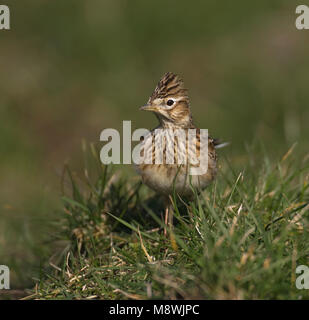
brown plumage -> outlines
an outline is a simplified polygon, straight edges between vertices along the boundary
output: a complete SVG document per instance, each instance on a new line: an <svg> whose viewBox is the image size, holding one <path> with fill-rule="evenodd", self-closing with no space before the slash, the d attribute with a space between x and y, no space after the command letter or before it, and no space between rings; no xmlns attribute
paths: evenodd
<svg viewBox="0 0 309 320"><path fill-rule="evenodd" d="M159 121L159 126L154 129L145 137L141 145L141 155L150 160L137 166L137 170L142 177L143 182L148 186L157 192L167 197L172 194L174 189L181 196L193 196L191 184L198 189L204 189L214 180L217 171L216 164L215 140L208 138L208 155L203 155L200 151L200 129L196 128L193 123L191 113L188 92L181 78L173 73L168 72L162 77L145 106L141 107L141 110L151 111L155 113ZM190 175L190 169L202 165L207 166L207 170L199 175ZM189 133L192 129L196 129L196 144L189 140ZM180 159L185 159L185 163L181 163ZM176 133L178 132L182 133L178 136ZM192 161L197 158L197 162ZM168 216L168 209L166 213Z"/></svg>
<svg viewBox="0 0 309 320"><path fill-rule="evenodd" d="M160 80L157 85L154 91L150 97L148 103L150 103L156 99L157 98L163 98L172 97L176 95L186 97L188 100L188 90L184 87L184 83L182 79L178 76L170 72L167 72Z"/></svg>

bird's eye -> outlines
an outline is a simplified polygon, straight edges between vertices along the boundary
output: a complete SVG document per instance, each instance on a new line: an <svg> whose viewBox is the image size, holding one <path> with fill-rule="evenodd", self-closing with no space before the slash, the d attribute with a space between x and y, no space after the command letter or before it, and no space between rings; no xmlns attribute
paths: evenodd
<svg viewBox="0 0 309 320"><path fill-rule="evenodd" d="M167 101L167 105L170 106L172 106L174 103L174 101L170 99L170 100Z"/></svg>

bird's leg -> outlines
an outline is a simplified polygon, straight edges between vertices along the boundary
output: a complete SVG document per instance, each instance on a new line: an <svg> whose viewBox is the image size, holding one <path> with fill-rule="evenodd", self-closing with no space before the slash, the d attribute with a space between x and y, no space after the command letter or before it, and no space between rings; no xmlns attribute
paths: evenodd
<svg viewBox="0 0 309 320"><path fill-rule="evenodd" d="M173 227L173 210L172 201L171 197L165 199L165 212L164 225L165 223L164 230L164 234L166 237L167 233L167 230L169 227L170 231Z"/></svg>
<svg viewBox="0 0 309 320"><path fill-rule="evenodd" d="M171 204L169 207L168 223L168 225L171 231L173 228L173 216L174 214L173 207Z"/></svg>
<svg viewBox="0 0 309 320"><path fill-rule="evenodd" d="M164 236L168 235L167 234L167 229L169 218L169 206L170 205L166 204L165 212L164 227Z"/></svg>

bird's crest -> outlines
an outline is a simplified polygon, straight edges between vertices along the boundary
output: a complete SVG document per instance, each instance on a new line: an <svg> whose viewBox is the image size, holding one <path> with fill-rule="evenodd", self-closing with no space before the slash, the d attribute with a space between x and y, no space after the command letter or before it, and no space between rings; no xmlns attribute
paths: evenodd
<svg viewBox="0 0 309 320"><path fill-rule="evenodd" d="M150 102L158 98L163 98L179 96L180 97L188 98L187 88L186 90L184 87L184 83L182 79L177 75L174 74L170 72L167 72L167 73L163 75L149 99Z"/></svg>

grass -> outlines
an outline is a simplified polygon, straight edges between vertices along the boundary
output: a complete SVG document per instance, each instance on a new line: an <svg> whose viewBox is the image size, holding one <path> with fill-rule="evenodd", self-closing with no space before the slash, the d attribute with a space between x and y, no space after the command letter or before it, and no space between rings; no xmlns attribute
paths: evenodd
<svg viewBox="0 0 309 320"><path fill-rule="evenodd" d="M54 240L58 248L50 260L50 265L41 275L30 298L35 299L247 299L309 299L308 290L295 289L296 265L309 264L309 215L309 193L308 158L296 160L294 146L280 159L275 162L269 159L264 151L248 150L247 166L239 168L223 157L220 161L220 173L215 183L191 202L186 202L175 195L172 199L174 206L174 227L167 238L163 235L162 208L157 196L135 178L122 176L119 169L101 165L95 149L92 145L85 153L86 167L82 179L65 167L63 180L63 196L64 210Z"/></svg>
<svg viewBox="0 0 309 320"><path fill-rule="evenodd" d="M261 0L255 3L241 0L228 3L217 1L200 1L193 6L187 1L171 1L168 6L164 0L151 1L108 1L56 0L43 3L35 0L28 1L25 7L18 1L10 0L12 27L9 32L0 32L1 57L3 61L0 80L0 149L0 263L10 267L12 290L23 291L34 286L33 277L39 278L39 268L55 249L54 244L61 250L64 241L76 241L72 235L58 235L61 240L47 243L46 238L58 225L49 225L51 221L57 221L59 209L59 178L64 162L69 159L71 168L81 168L80 140L99 141L100 132L106 127L121 130L122 120L132 120L132 128L153 128L156 124L154 116L137 111L147 100L159 78L167 71L178 73L183 77L190 94L193 116L199 128L206 128L216 137L233 142L227 151L236 175L230 173L226 162L222 159L222 169L215 190L209 189L200 197L212 197L213 192L223 194L227 187L224 175L233 183L242 169L241 165L260 158L257 153L251 160L244 155L243 144L256 138L265 142L271 160L279 151L283 153L295 141L299 141L298 149L307 152L309 131L308 87L309 49L308 34L295 28L295 9L298 2L287 0ZM159 216L162 208L147 201L154 195L142 185L138 191L138 200L134 198L129 201L131 210L123 212L122 219L131 224L136 212L145 215L140 203L146 203ZM154 228L160 227L148 213L146 222L137 216L141 233L151 220ZM130 177L125 178L123 171L121 179L128 189L135 184ZM244 179L260 169L257 165L246 169ZM115 196L114 204L108 207L110 213L119 217ZM129 230L118 221L114 232ZM86 186L79 185L80 191L85 198ZM99 179L100 173L92 174L92 181ZM229 203L237 204L235 192ZM186 219L186 210L180 208L182 216ZM110 215L107 223L117 223ZM57 255L51 260L58 265ZM139 204L135 211L133 200ZM114 189L121 183L115 180ZM148 245L142 234L146 249ZM274 168L275 161L269 160ZM207 220L210 213L206 208ZM248 186L245 179L242 186ZM72 195L66 191L67 198ZM120 205L125 211L125 204Z"/></svg>

